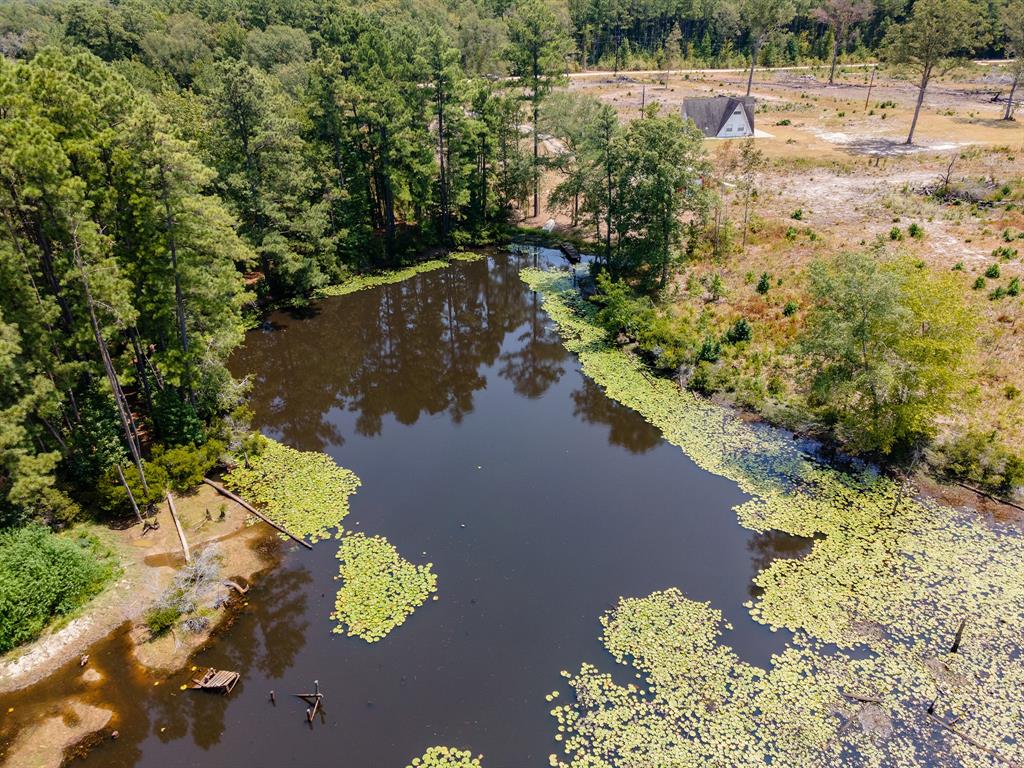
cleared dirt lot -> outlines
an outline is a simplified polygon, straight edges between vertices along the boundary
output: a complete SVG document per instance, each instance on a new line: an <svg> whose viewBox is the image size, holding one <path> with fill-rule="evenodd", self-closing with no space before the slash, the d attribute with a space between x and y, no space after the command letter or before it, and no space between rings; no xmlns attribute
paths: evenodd
<svg viewBox="0 0 1024 768"><path fill-rule="evenodd" d="M780 321L780 306L789 301L805 305L804 272L813 260L880 245L887 252L909 254L931 270L955 271L965 298L981 318L975 363L963 373L969 384L968 398L942 428L945 436L968 429L995 433L1018 451L1024 449L1024 344L1020 336L1024 307L1020 295L1006 295L1014 278L1024 282L1024 109L1016 121L1001 120L1006 103L992 98L1008 91L1007 74L997 65L976 65L933 82L925 101L913 146L905 146L917 92L914 82L878 69L868 98L871 67L842 70L834 86L825 83L826 69L759 72L752 93L757 98L756 127L766 135L754 140L768 162L757 178L748 246L732 248L725 258L686 265L678 279L679 303L695 303L725 324L743 314L761 326L764 358L774 360L761 375L789 375L786 347L799 323ZM673 73L664 83L658 73L583 74L572 77L567 88L596 97L614 106L624 121L638 118L643 103L658 102L665 110L680 110L685 97L745 93L746 75L738 71ZM743 201L726 168L737 141L706 140L705 147L718 168L724 218L740 227ZM726 286L726 297L707 305L684 288L711 272L718 272ZM939 201L929 194L946 176L963 198L957 203ZM767 297L754 292L750 276L768 272L777 286ZM561 227L569 223L563 212L544 210L532 223L540 226L553 217ZM999 277L984 276L995 264Z"/></svg>

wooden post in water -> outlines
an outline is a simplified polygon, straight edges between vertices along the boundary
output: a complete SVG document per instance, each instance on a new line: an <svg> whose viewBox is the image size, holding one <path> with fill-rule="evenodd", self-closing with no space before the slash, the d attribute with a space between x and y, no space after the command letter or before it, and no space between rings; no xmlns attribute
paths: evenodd
<svg viewBox="0 0 1024 768"><path fill-rule="evenodd" d="M171 492L167 490L166 495L166 499L168 503L170 512L178 534L183 551L186 564L190 563L191 559L189 547L182 527L176 511L176 509Z"/></svg>
<svg viewBox="0 0 1024 768"><path fill-rule="evenodd" d="M961 644L966 622L966 616L961 621L957 631L955 635L954 642L949 653L957 653Z"/></svg>

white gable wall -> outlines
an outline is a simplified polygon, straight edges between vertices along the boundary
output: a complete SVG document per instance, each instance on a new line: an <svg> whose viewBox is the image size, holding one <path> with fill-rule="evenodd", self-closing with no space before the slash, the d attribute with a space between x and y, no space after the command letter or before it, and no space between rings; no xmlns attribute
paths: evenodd
<svg viewBox="0 0 1024 768"><path fill-rule="evenodd" d="M718 138L725 138L744 137L752 135L752 131L746 116L745 111L741 105L736 107L734 113L731 115L717 135Z"/></svg>

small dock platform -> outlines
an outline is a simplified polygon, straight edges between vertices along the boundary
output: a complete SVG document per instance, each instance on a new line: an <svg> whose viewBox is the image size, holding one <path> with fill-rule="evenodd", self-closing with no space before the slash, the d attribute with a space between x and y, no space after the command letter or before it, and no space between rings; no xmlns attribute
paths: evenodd
<svg viewBox="0 0 1024 768"><path fill-rule="evenodd" d="M194 679L189 687L194 690L202 690L220 693L225 695L230 693L240 678L240 673L234 671L218 670L209 667L201 676Z"/></svg>
<svg viewBox="0 0 1024 768"><path fill-rule="evenodd" d="M566 242L561 242L558 247L566 259L572 264L579 264L581 261L581 257L576 247L572 243Z"/></svg>

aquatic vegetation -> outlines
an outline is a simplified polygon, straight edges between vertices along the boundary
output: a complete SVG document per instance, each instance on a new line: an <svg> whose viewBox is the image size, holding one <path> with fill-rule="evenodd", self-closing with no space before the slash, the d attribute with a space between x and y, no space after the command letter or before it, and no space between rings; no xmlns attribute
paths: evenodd
<svg viewBox="0 0 1024 768"><path fill-rule="evenodd" d="M467 263L472 263L486 258L486 254L478 252L458 251L454 251L449 254L449 260Z"/></svg>
<svg viewBox="0 0 1024 768"><path fill-rule="evenodd" d="M383 285L398 283L422 273L433 271L444 268L450 265L451 261L472 262L486 258L486 254L482 253L464 252L459 251L449 254L449 260L443 259L436 259L427 261L405 268L364 275L356 275L341 283L324 287L318 290L318 296L342 296L362 290Z"/></svg>
<svg viewBox="0 0 1024 768"><path fill-rule="evenodd" d="M405 768L482 768L480 757L473 757L471 752L450 747L442 746L436 746L428 749L422 757L416 758Z"/></svg>
<svg viewBox="0 0 1024 768"><path fill-rule="evenodd" d="M408 768L482 768L480 757L474 757L470 751L444 746L435 746L428 749L422 757L414 758Z"/></svg>
<svg viewBox="0 0 1024 768"><path fill-rule="evenodd" d="M270 439L263 439L261 453L249 456L247 465L238 465L223 477L224 484L251 503L263 506L270 517L300 537L308 537L312 541L327 538L332 530L339 528L349 509L348 498L360 485L360 479L351 471L338 466L331 457L323 453L299 451Z"/></svg>
<svg viewBox="0 0 1024 768"><path fill-rule="evenodd" d="M341 562L339 576L344 582L337 594L332 618L340 622L333 631L359 637L369 642L377 642L398 626L436 590L437 578L431 571L432 564L416 565L402 558L394 547L382 536L368 537L361 533L344 535L337 557Z"/></svg>
<svg viewBox="0 0 1024 768"><path fill-rule="evenodd" d="M866 465L845 472L817 463L782 432L736 419L728 410L649 375L640 361L609 343L590 306L571 291L568 279L556 273L522 270L523 280L543 294L545 309L558 326L567 348L578 354L583 369L613 399L636 410L703 468L733 480L753 498L736 508L741 524L758 532L773 529L816 539L810 554L798 560L778 560L755 577L763 595L747 605L756 621L797 632L795 642L764 671L743 664L718 641L719 614L672 591L622 603L605 620L604 644L621 660L631 659L651 688L623 688L588 664L569 679L578 701L555 708L568 761L555 757L555 765L611 765L762 764L765 755L784 765L990 765L1000 761L984 750L1021 762L1024 751L1012 724L1024 718L1024 667L1017 662L1024 648L1019 628L1024 618L1024 541L1014 530L917 497ZM957 654L949 653L962 618L968 620ZM939 693L933 714L955 725L944 727L926 710ZM718 702L702 712L696 700ZM844 696L852 690L863 692L862 701Z"/></svg>

